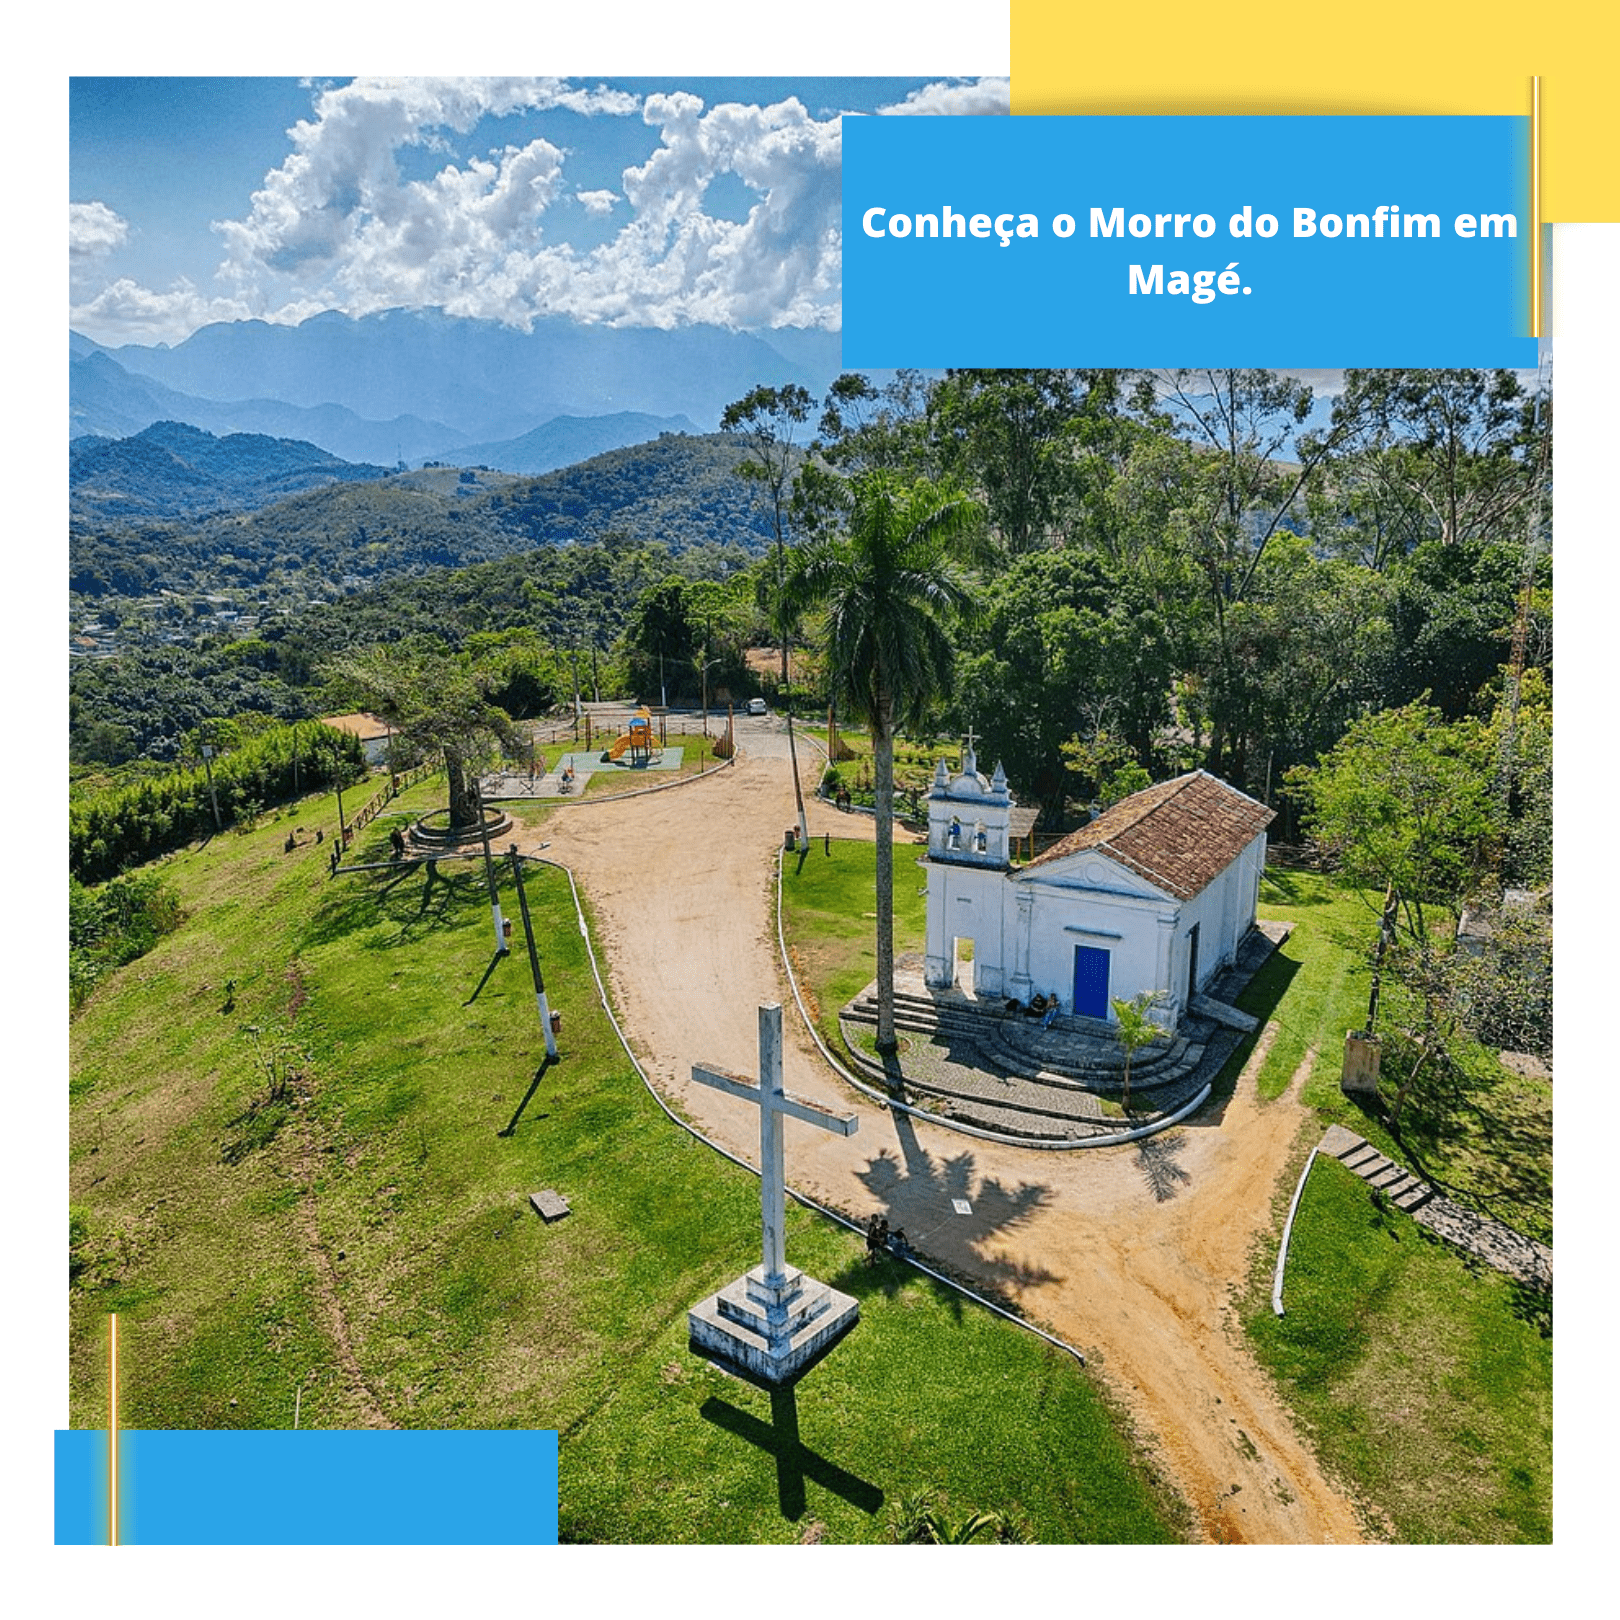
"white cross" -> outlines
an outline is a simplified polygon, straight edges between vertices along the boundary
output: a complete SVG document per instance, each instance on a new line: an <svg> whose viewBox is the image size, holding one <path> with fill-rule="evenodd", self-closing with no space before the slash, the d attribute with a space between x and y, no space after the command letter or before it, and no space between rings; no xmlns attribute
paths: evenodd
<svg viewBox="0 0 1620 1620"><path fill-rule="evenodd" d="M760 1082L756 1084L746 1078L694 1064L691 1073L694 1081L756 1105L760 1110L761 1201L763 1234L762 1253L766 1282L779 1283L784 1275L784 1235L785 1197L782 1116L789 1115L835 1134L850 1136L859 1128L854 1114L839 1114L816 1103L785 1092L782 1082L782 1007L776 1003L758 1007Z"/></svg>

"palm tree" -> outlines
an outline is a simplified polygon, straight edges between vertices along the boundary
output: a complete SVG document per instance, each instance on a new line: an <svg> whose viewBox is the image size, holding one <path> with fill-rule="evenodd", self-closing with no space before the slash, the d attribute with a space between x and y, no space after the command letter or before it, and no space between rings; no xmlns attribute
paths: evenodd
<svg viewBox="0 0 1620 1620"><path fill-rule="evenodd" d="M979 508L951 488L877 469L855 477L846 535L814 542L795 554L785 593L794 608L823 608L831 694L869 725L873 744L876 823L876 940L879 1053L895 1052L893 918L893 761L896 730L920 724L931 705L948 691L955 652L948 631L952 621L975 611L974 597L948 561L951 546L978 524Z"/></svg>
<svg viewBox="0 0 1620 1620"><path fill-rule="evenodd" d="M1145 992L1132 999L1110 998L1117 1019L1115 1035L1124 1053L1122 1110L1129 1115L1131 1069L1135 1053L1141 1048L1165 1037L1165 1032L1149 1015L1162 998L1159 992Z"/></svg>

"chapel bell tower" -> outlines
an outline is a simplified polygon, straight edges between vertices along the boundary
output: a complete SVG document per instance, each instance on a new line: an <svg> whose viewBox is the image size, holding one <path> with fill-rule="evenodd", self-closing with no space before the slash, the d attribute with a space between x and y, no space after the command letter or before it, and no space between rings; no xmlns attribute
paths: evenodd
<svg viewBox="0 0 1620 1620"><path fill-rule="evenodd" d="M938 762L928 802L929 818L928 856L931 862L1004 870L1009 866L1011 797L1003 767L998 763L994 775L988 780L978 772L973 733L969 731L964 749L961 773L951 777L944 758Z"/></svg>

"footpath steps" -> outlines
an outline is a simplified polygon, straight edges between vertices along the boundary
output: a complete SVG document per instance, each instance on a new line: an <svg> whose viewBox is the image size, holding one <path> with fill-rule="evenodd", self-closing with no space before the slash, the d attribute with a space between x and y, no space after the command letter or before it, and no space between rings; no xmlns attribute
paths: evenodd
<svg viewBox="0 0 1620 1620"><path fill-rule="evenodd" d="M985 1003L974 1005L896 988L895 1010L897 1030L944 1044L960 1062L980 1062L988 1071L1018 1075L1061 1090L1115 1094L1123 1088L1124 1053L1113 1036L1099 1033L1090 1021L1061 1017L1045 1028L1039 1020ZM1182 1080L1202 1062L1210 1026L1202 1020L1187 1019L1176 1037L1138 1051L1131 1067L1132 1095ZM870 989L844 1008L840 1017L858 1026L876 1027L876 1000Z"/></svg>
<svg viewBox="0 0 1620 1620"><path fill-rule="evenodd" d="M1552 1285L1552 1249L1439 1194L1435 1189L1387 1157L1349 1128L1336 1124L1329 1127L1317 1151L1334 1158L1435 1234L1519 1281L1550 1292Z"/></svg>

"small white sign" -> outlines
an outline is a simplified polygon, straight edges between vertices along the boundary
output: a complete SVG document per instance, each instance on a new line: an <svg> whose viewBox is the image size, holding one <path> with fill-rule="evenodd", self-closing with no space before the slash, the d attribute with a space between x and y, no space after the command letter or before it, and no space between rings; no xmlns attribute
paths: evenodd
<svg viewBox="0 0 1620 1620"><path fill-rule="evenodd" d="M954 1198L952 1202L955 1212L960 1215L968 1215L972 1213L972 1207L968 1199Z"/></svg>

